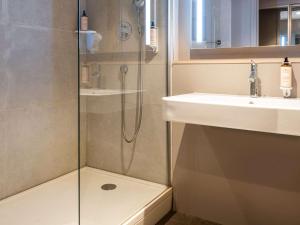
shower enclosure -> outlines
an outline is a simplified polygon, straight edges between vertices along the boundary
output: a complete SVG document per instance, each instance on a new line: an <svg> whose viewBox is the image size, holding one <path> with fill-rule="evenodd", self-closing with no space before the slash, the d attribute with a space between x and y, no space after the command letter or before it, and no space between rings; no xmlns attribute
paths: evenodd
<svg viewBox="0 0 300 225"><path fill-rule="evenodd" d="M121 224L167 190L168 180L168 169L167 132L166 125L161 118L161 98L167 94L167 29L168 1L140 0L88 0L82 1L81 10L86 10L89 17L89 32L80 32L81 42L81 53L80 57L81 73L81 134L81 163L84 168L81 171L81 221L85 224L95 218L101 224ZM147 40L151 23L155 23L159 30L159 49L157 53L151 46L147 46ZM171 196L167 194L162 199ZM100 203L91 210L91 205L95 206Z"/></svg>
<svg viewBox="0 0 300 225"><path fill-rule="evenodd" d="M0 225L78 225L154 224L171 209L171 191L169 187L169 161L167 125L162 119L161 98L167 95L168 53L167 45L168 35L168 0L74 0L64 1L56 0L40 1L0 0L0 74L1 78L0 97ZM86 10L89 17L89 30L81 31L78 24L82 10Z"/></svg>

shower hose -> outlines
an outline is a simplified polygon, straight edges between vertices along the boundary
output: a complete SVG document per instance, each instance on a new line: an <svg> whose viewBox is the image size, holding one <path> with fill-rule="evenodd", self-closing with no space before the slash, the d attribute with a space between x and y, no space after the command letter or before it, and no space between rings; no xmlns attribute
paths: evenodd
<svg viewBox="0 0 300 225"><path fill-rule="evenodd" d="M127 134L126 123L126 75L128 71L128 69L127 65L122 65L121 68L121 89L122 93L121 98L121 118L122 122L121 126L122 132L122 137L124 141L128 143L132 143L136 141L137 138L141 128L143 113L143 85L142 62L142 36L143 38L142 30L142 26L140 22L140 10L138 10L138 22L139 44L138 61L137 82L136 103L135 122L135 126L133 134L131 136Z"/></svg>

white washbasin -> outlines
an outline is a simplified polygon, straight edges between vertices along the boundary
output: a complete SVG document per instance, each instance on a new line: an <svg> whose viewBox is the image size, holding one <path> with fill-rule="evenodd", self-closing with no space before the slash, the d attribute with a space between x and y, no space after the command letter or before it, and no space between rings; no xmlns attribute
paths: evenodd
<svg viewBox="0 0 300 225"><path fill-rule="evenodd" d="M246 96L225 95L217 94L195 93L173 96L163 98L164 105L163 115L165 120L169 121L212 126L257 131L300 136L300 99L288 99L267 97L253 98Z"/></svg>

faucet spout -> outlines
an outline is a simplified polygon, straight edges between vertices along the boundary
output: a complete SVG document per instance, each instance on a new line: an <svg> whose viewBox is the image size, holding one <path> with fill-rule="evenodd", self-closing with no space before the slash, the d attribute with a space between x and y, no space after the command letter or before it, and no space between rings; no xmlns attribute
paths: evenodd
<svg viewBox="0 0 300 225"><path fill-rule="evenodd" d="M253 97L258 97L258 84L257 69L257 65L252 59L251 64L251 70L249 78L250 88L250 96Z"/></svg>

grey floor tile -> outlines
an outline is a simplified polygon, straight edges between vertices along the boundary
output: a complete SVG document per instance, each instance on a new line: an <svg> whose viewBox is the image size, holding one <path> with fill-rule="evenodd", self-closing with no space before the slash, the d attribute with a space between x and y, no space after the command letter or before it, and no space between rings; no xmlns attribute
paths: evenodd
<svg viewBox="0 0 300 225"><path fill-rule="evenodd" d="M185 223L183 223L175 221L167 221L169 222L165 223L165 225L188 225Z"/></svg>
<svg viewBox="0 0 300 225"><path fill-rule="evenodd" d="M216 223L205 220L199 218L186 215L179 213L174 213L173 215L169 215L168 218L163 218L165 219L157 224L158 225L222 225L217 223Z"/></svg>
<svg viewBox="0 0 300 225"><path fill-rule="evenodd" d="M185 224L188 225L192 222L193 218L189 216L183 214L177 213L173 215L171 219L171 221L175 221L181 224Z"/></svg>
<svg viewBox="0 0 300 225"><path fill-rule="evenodd" d="M217 223L216 223L205 220L198 218L193 218L191 224L189 225L222 225Z"/></svg>

